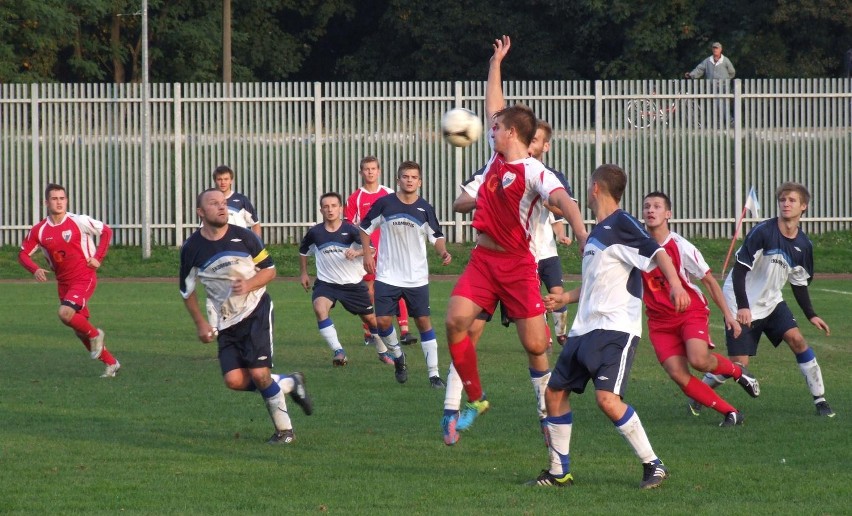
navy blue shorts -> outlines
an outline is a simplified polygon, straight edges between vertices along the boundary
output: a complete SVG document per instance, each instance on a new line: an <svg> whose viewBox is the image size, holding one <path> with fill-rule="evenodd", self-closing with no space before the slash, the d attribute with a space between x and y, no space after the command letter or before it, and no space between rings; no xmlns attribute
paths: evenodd
<svg viewBox="0 0 852 516"><path fill-rule="evenodd" d="M273 306L270 296L265 293L261 298L260 302L251 315L234 325L219 332L218 339L218 356L222 373L224 374L234 369L272 367L273 351L272 335L273 331Z"/></svg>
<svg viewBox="0 0 852 516"><path fill-rule="evenodd" d="M410 316L415 318L425 316L430 316L429 295L429 289L428 284L420 287L399 287L376 281L374 287L375 312L376 316L399 316L399 299L404 299L407 305Z"/></svg>
<svg viewBox="0 0 852 516"><path fill-rule="evenodd" d="M589 380L593 381L596 390L608 391L623 397L626 391L627 383L639 340L638 336L612 330L594 330L583 335L569 337L560 354L547 386L556 390L568 390L578 393L583 393Z"/></svg>
<svg viewBox="0 0 852 516"><path fill-rule="evenodd" d="M549 292L551 288L558 286L561 287L563 283L561 264L560 258L557 256L548 258L538 261L538 273L541 281Z"/></svg>
<svg viewBox="0 0 852 516"><path fill-rule="evenodd" d="M785 301L781 301L766 318L752 321L751 327L742 326L742 332L738 338L734 338L732 332L726 329L726 343L729 356L755 356L761 335L765 334L775 348L783 341L783 335L792 328L798 328L797 322Z"/></svg>
<svg viewBox="0 0 852 516"><path fill-rule="evenodd" d="M312 296L312 300L316 300L319 297L324 297L332 301L332 308L339 302L350 313L356 315L365 315L373 313L373 306L370 299L368 287L364 281L356 284L348 284L338 285L316 280L313 287Z"/></svg>

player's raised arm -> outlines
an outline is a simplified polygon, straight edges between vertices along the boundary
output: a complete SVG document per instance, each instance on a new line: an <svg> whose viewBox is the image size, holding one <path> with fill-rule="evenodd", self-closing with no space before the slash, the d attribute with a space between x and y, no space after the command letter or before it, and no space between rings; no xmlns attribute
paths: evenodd
<svg viewBox="0 0 852 516"><path fill-rule="evenodd" d="M502 86L501 64L510 49L511 43L509 36L503 35L502 38L497 39L493 45L494 51L489 63L489 69L486 88L485 104L487 119L490 123L496 113L504 108L506 103L503 95Z"/></svg>

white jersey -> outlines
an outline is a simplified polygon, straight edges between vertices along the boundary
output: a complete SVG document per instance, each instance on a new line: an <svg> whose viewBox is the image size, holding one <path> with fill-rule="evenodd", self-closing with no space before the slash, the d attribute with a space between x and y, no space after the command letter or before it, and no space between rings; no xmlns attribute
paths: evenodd
<svg viewBox="0 0 852 516"><path fill-rule="evenodd" d="M352 224L344 221L336 231L332 232L327 230L324 223L317 224L308 231L301 242L299 251L302 256L314 255L316 259L317 279L326 283L338 285L359 284L366 272L361 258L347 259L344 254L347 249L361 250L360 230Z"/></svg>
<svg viewBox="0 0 852 516"><path fill-rule="evenodd" d="M200 230L196 230L186 241L181 248L179 282L181 295L186 300L196 289L197 280L205 286L207 298L212 301L212 305L218 317L217 327L220 331L241 321L250 315L255 310L266 290L265 286L242 295L231 294L231 284L234 279L250 279L261 269L275 267L261 240L250 230L229 224L226 234L217 241L208 240L202 236Z"/></svg>
<svg viewBox="0 0 852 516"><path fill-rule="evenodd" d="M636 219L622 210L618 210L594 226L590 233L584 249L582 265L582 282L577 313L568 337L583 335L594 330L614 330L640 336L642 329L642 300L643 292L641 272L653 270L657 265L652 259L656 252L665 252L647 233Z"/></svg>
<svg viewBox="0 0 852 516"><path fill-rule="evenodd" d="M801 229L793 239L786 238L780 231L777 217L762 222L751 229L736 254L736 261L751 270L746 274L745 287L753 320L763 319L770 315L778 304L783 301L782 290L787 281L796 286L808 286L813 276L813 250L811 241ZM731 271L726 278L723 289L725 297L734 314L737 308L736 297L734 293Z"/></svg>
<svg viewBox="0 0 852 516"><path fill-rule="evenodd" d="M388 195L377 200L362 220L360 226L368 235L381 228L378 259L376 267L376 281L399 287L417 287L427 285L429 273L425 240L433 244L444 237L441 231L434 208L421 197L411 204L404 204L397 195Z"/></svg>
<svg viewBox="0 0 852 516"><path fill-rule="evenodd" d="M556 218L550 210L546 208L542 202L539 202L533 210L532 219L535 219L530 223L531 237L530 247L537 261L553 257L558 256L557 244L554 235L552 224L556 222Z"/></svg>

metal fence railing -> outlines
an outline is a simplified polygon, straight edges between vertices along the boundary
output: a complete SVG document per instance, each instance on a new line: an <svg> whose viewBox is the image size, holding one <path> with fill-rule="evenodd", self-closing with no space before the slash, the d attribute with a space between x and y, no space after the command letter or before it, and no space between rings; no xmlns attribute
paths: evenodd
<svg viewBox="0 0 852 516"><path fill-rule="evenodd" d="M142 93L140 84L0 84L0 245L18 245L30 226L43 217L42 189L50 181L67 186L71 211L90 214L114 227L116 244L140 245L147 230L154 245L178 245L196 226L194 195L212 184L211 172L217 165L228 164L236 171L235 187L255 201L268 243L296 242L319 217L317 198L330 189L346 195L359 186L358 161L367 154L379 157L383 183L392 186L396 165L409 158L419 162L425 170L422 195L434 205L450 239L460 241L470 238L469 216L453 214L451 207L461 181L484 163L490 153L484 138L465 149L454 149L441 140L439 124L442 113L456 105L484 113L484 82L190 84L155 84L150 86L150 221L144 220L145 178L143 174ZM849 79L736 80L730 85L703 81L575 81L507 82L503 87L507 100L526 103L554 127L552 146L544 161L565 173L583 204L589 174L598 163L613 162L623 166L631 178L622 206L639 216L643 194L656 189L669 193L675 204L674 227L686 236L729 237L749 186L755 186L767 217L775 215L773 191L784 180L806 183L813 193L804 228L815 233L852 227L852 83Z"/></svg>

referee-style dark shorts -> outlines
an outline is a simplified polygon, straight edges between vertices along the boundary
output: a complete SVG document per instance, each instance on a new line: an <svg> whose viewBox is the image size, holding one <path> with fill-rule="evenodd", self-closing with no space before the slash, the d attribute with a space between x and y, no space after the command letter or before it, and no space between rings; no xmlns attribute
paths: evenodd
<svg viewBox="0 0 852 516"><path fill-rule="evenodd" d="M565 344L553 369L548 387L557 390L568 390L578 393L583 393L589 380L593 381L596 390L608 391L620 396L624 395L639 339L638 336L612 330L595 330L580 336L571 336Z"/></svg>
<svg viewBox="0 0 852 516"><path fill-rule="evenodd" d="M376 281L374 285L375 315L380 316L399 316L399 299L404 299L408 308L409 314L412 317L430 316L429 295L429 284L417 287L399 287Z"/></svg>
<svg viewBox="0 0 852 516"><path fill-rule="evenodd" d="M798 327L796 320L785 301L781 301L766 318L752 321L751 327L742 326L742 332L738 338L734 338L732 331L726 329L726 343L729 356L755 356L761 334L765 334L775 348L783 341L783 335L791 329Z"/></svg>
<svg viewBox="0 0 852 516"><path fill-rule="evenodd" d="M273 305L269 295L265 293L261 298L260 302L250 316L236 324L219 332L218 339L218 357L223 375L231 370L243 368L271 368L273 364L273 344L272 340L273 326Z"/></svg>
<svg viewBox="0 0 852 516"><path fill-rule="evenodd" d="M348 284L338 285L316 280L313 287L312 296L312 300L316 300L319 297L324 297L332 301L332 309L339 300L345 310L355 315L365 315L373 313L373 305L371 302L368 288L364 280L356 284Z"/></svg>
<svg viewBox="0 0 852 516"><path fill-rule="evenodd" d="M559 256L549 257L538 262L538 273L541 281L549 292L551 288L558 286L561 287L563 283L561 264Z"/></svg>

